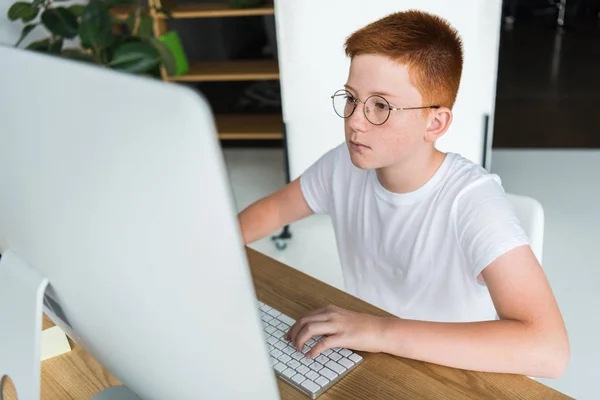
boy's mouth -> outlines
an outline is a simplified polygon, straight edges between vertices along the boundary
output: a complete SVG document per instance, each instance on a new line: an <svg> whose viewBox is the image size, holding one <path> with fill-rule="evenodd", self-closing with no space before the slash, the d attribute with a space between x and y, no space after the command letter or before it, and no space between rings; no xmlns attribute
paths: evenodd
<svg viewBox="0 0 600 400"><path fill-rule="evenodd" d="M369 149L371 148L359 142L353 141L351 139L350 143L351 147L356 150L360 150Z"/></svg>

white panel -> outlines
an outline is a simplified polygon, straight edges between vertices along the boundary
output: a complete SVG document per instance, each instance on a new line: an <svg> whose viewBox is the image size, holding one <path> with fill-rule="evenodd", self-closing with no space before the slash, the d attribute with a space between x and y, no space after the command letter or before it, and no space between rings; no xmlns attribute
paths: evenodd
<svg viewBox="0 0 600 400"><path fill-rule="evenodd" d="M344 140L343 121L332 111L330 95L336 90L342 87L346 80L350 61L344 54L343 46L347 36L363 26L393 12L415 8L444 17L458 30L464 42L465 58L462 83L454 110L454 121L450 129L437 145L441 150L457 152L478 163L483 161L484 136L483 117L493 109L501 0L463 0L459 8L456 3L443 0L405 0L400 4L394 0L383 0L376 3L354 0L336 0L324 1L314 0L288 1L276 0L276 19L283 102L283 115L287 128L291 175L294 179L328 150Z"/></svg>

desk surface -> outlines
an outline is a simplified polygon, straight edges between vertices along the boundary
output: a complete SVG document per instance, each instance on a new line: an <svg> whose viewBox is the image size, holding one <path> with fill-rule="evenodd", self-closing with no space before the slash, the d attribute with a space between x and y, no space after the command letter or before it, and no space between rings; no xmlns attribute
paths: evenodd
<svg viewBox="0 0 600 400"><path fill-rule="evenodd" d="M567 399L570 398L536 381L520 375L481 373L455 369L384 354L359 353L365 358L363 363L320 397L319 400L343 399L348 400L409 398L414 399L428 398L447 399L483 398L508 399ZM351 310L384 316L389 314L311 277L252 250L247 250L257 296L262 301L275 307L293 318L297 318L312 309L334 304ZM72 342L72 352L42 362L42 400L87 400L105 388L121 383L81 348ZM305 396L282 381L278 380L282 399L307 400ZM44 317L44 330L54 324ZM9 392L5 399L15 400L14 394Z"/></svg>

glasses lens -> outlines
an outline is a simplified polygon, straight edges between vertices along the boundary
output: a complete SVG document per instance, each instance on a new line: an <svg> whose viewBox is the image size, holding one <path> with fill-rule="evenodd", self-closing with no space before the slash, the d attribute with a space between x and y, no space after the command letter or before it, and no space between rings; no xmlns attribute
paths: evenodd
<svg viewBox="0 0 600 400"><path fill-rule="evenodd" d="M379 125L383 124L388 119L390 112L390 106L388 102L382 96L375 95L368 98L365 104L364 112L366 117L372 124Z"/></svg>
<svg viewBox="0 0 600 400"><path fill-rule="evenodd" d="M335 93L333 97L333 106L335 111L337 115L343 118L347 118L351 115L354 110L355 106L355 100L353 96L348 92L344 90L340 90Z"/></svg>

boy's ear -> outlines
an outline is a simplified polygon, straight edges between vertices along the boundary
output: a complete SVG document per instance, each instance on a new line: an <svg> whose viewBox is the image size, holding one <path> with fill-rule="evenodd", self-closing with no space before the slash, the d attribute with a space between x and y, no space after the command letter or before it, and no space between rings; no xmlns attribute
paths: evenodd
<svg viewBox="0 0 600 400"><path fill-rule="evenodd" d="M424 138L428 142L435 142L446 132L450 125L453 117L452 112L449 108L445 107L441 107L437 109L432 109L427 118L428 122L427 127Z"/></svg>

